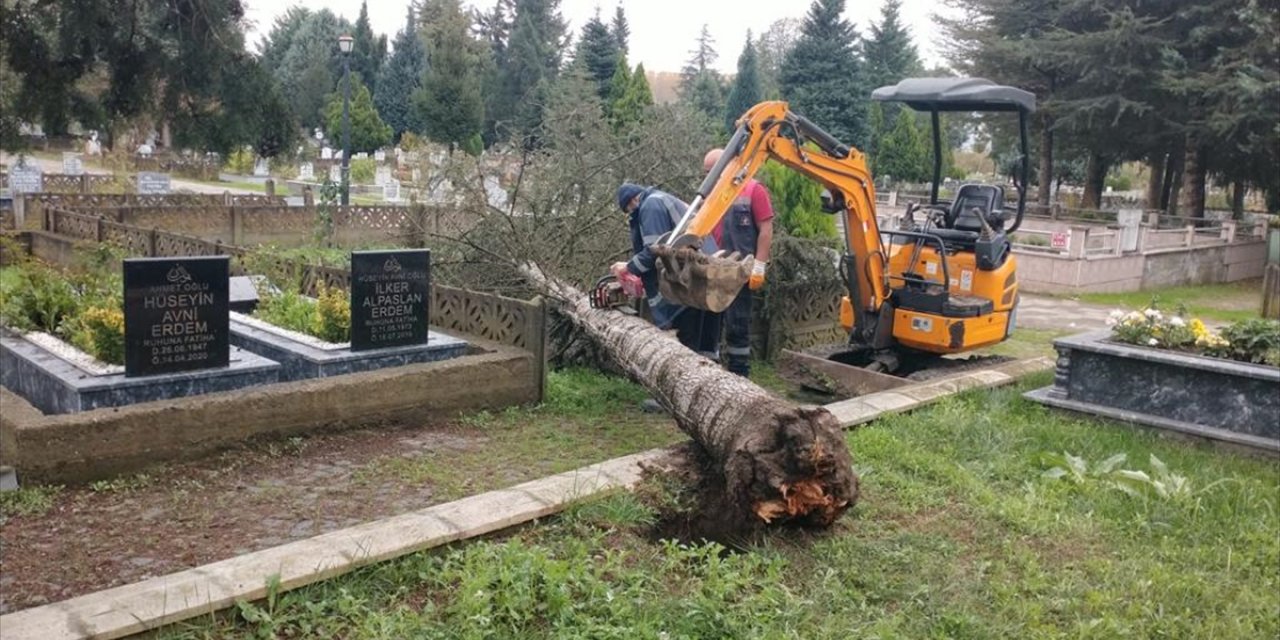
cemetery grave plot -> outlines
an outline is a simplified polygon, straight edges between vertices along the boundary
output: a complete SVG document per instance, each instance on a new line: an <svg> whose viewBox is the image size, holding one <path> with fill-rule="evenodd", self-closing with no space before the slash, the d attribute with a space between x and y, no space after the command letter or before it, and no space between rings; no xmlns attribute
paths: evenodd
<svg viewBox="0 0 1280 640"><path fill-rule="evenodd" d="M115 299L111 291L89 292L99 280L109 289L117 281L108 267L79 274L80 287L61 282L59 273L35 263L26 263L16 290L6 299L4 336L0 345L3 384L47 414L68 413L254 386L278 381L279 364L228 346L228 257L132 259L124 261L123 300ZM99 357L117 361L112 366L53 335L56 331L96 351Z"/></svg>
<svg viewBox="0 0 1280 640"><path fill-rule="evenodd" d="M359 251L351 254L351 294L325 288L317 300L296 294L266 292L262 310L253 316L233 314L232 341L240 347L282 363L282 380L286 381L345 374L407 364L445 360L463 355L469 347L465 341L428 328L430 291L430 255L428 250Z"/></svg>
<svg viewBox="0 0 1280 640"><path fill-rule="evenodd" d="M5 548L4 582L0 592L0 614L187 568L380 518L515 484L678 441L681 437L668 418L633 411L644 393L628 382L581 370L550 374L550 394L545 405L420 424L391 424L302 438L260 439L201 460L158 466L133 474L79 486L27 486L15 493L0 494L0 543Z"/></svg>

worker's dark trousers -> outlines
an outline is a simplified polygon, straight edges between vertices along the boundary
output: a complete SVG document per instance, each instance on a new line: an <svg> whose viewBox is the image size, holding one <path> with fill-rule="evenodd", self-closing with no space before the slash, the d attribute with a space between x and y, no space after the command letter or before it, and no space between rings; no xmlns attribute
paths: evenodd
<svg viewBox="0 0 1280 640"><path fill-rule="evenodd" d="M718 362L720 356L719 352L721 329L721 314L691 308L687 308L675 319L674 326L677 330L677 339L688 348L708 358Z"/></svg>
<svg viewBox="0 0 1280 640"><path fill-rule="evenodd" d="M752 291L745 285L731 304L724 312L724 318L727 347L727 369L731 372L745 377L749 376L751 355L750 350L750 324L752 312Z"/></svg>

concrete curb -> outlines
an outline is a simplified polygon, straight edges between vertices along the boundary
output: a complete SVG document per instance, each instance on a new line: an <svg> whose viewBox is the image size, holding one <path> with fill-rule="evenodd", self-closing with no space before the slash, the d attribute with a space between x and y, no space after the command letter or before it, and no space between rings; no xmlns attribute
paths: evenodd
<svg viewBox="0 0 1280 640"><path fill-rule="evenodd" d="M232 606L237 601L265 598L267 578L278 575L281 590L289 590L346 573L363 566L480 535L558 513L575 502L613 490L629 488L640 480L644 465L654 465L673 452L664 448L639 453L499 490L368 523L155 578L0 616L0 634L6 640L112 639L135 634ZM962 391L1007 385L1026 375L1052 368L1050 358L1034 358L826 405L846 428L868 422L879 415L908 411Z"/></svg>

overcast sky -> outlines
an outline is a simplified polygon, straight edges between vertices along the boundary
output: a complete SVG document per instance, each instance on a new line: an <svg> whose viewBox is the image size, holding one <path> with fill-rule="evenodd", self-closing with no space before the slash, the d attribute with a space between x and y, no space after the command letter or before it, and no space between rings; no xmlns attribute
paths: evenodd
<svg viewBox="0 0 1280 640"><path fill-rule="evenodd" d="M803 18L810 3L803 0L791 0L748 2L741 0L621 0L630 24L630 63L642 62L649 71L678 71L688 57L703 24L707 24L720 56L717 65L723 73L733 73L748 29L757 35L779 18ZM317 9L326 7L354 22L359 13L360 0L245 0L247 17L252 24L248 39L254 49L277 17L293 4ZM928 45L931 38L921 36L934 30L932 18L937 3L933 0L903 0L903 16L927 65L939 63L940 59L937 49ZM404 24L408 0L369 0L370 22L375 33L385 33L391 41ZM620 0L561 0L561 11L575 36L598 7L606 22L611 18ZM878 20L882 0L852 1L847 4L846 15L865 36L871 21ZM492 6L492 0L463 0L466 5L486 8Z"/></svg>

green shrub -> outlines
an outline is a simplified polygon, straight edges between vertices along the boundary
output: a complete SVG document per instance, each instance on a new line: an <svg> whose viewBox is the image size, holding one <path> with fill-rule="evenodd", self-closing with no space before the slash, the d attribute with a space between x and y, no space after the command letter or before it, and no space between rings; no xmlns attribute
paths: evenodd
<svg viewBox="0 0 1280 640"><path fill-rule="evenodd" d="M376 162L371 158L366 158L362 159L353 159L350 163L350 179L352 184L370 184L374 182L376 170Z"/></svg>
<svg viewBox="0 0 1280 640"><path fill-rule="evenodd" d="M340 343L350 341L351 313L348 296L342 290L326 288L321 293L315 306L313 334L322 340L333 343Z"/></svg>
<svg viewBox="0 0 1280 640"><path fill-rule="evenodd" d="M292 291L285 291L267 296L261 299L259 305L255 311L254 316L279 327L311 335L314 326L315 302L299 293Z"/></svg>
<svg viewBox="0 0 1280 640"><path fill-rule="evenodd" d="M775 227L786 233L798 238L837 238L837 230L834 216L821 211L821 186L808 178L780 164L771 161L766 163L758 173L759 181L765 185L769 191L775 216Z"/></svg>
<svg viewBox="0 0 1280 640"><path fill-rule="evenodd" d="M73 345L103 362L118 365L124 364L124 320L122 308L118 305L113 307L91 307L82 312L74 319L70 337Z"/></svg>
<svg viewBox="0 0 1280 640"><path fill-rule="evenodd" d="M62 274L38 263L28 262L21 267L16 282L0 301L0 316L5 324L20 330L56 333L65 319L75 314L77 303L76 292L70 281Z"/></svg>
<svg viewBox="0 0 1280 640"><path fill-rule="evenodd" d="M1210 354L1239 361L1280 366L1280 321L1257 318L1234 323L1222 329L1220 335L1226 341L1225 345L1218 346L1210 350Z"/></svg>
<svg viewBox="0 0 1280 640"><path fill-rule="evenodd" d="M242 147L235 150L228 155L225 167L228 172L239 175L252 175L256 161L255 153L248 147Z"/></svg>

